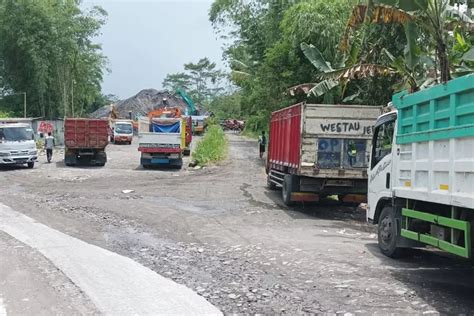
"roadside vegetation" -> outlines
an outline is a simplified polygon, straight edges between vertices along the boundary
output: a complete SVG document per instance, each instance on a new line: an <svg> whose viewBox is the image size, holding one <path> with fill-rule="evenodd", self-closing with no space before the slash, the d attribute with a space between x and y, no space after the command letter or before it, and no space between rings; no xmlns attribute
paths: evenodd
<svg viewBox="0 0 474 316"><path fill-rule="evenodd" d="M271 112L301 101L312 103L386 105L394 92L406 89L413 91L471 72L474 66L474 30L472 16L473 1L426 0L410 1L376 0L355 1L339 0L313 0L279 1L259 0L243 2L239 0L214 0L209 17L216 31L225 41L223 57L231 69L230 80L238 88L211 102L211 108L221 118L238 118L246 120L247 133L258 132L267 128L269 116Z"/></svg>
<svg viewBox="0 0 474 316"><path fill-rule="evenodd" d="M8 118L12 116L11 113L0 110L0 118Z"/></svg>
<svg viewBox="0 0 474 316"><path fill-rule="evenodd" d="M220 126L216 125L210 125L207 130L202 140L198 142L195 149L192 154L192 157L196 164L200 166L204 166L221 161L225 159L227 155L228 145L227 140L225 134Z"/></svg>
<svg viewBox="0 0 474 316"><path fill-rule="evenodd" d="M108 98L101 94L101 82L107 66L107 59L102 53L101 46L93 42L106 20L107 13L98 6L85 10L80 7L81 1L29 1L5 0L0 2L0 111L9 113L13 116L23 116L23 93L26 93L27 111L28 116L51 118L69 116L82 116L108 103Z"/></svg>

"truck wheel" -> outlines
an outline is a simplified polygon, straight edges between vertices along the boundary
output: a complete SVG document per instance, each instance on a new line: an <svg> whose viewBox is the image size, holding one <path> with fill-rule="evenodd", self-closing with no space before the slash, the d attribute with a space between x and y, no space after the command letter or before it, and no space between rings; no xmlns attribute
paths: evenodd
<svg viewBox="0 0 474 316"><path fill-rule="evenodd" d="M378 223L378 244L380 249L383 254L389 257L393 258L397 258L403 256L406 252L407 248L400 248L396 246L400 237L400 231L398 226L396 222L396 218L394 209L390 206L385 206L382 211Z"/></svg>
<svg viewBox="0 0 474 316"><path fill-rule="evenodd" d="M105 151L99 151L101 152L97 152L94 158L95 158L96 164L98 166L103 166L105 165L107 161L107 157Z"/></svg>
<svg viewBox="0 0 474 316"><path fill-rule="evenodd" d="M33 167L34 169L34 164L36 163L33 162L28 162L27 164L28 168L32 169Z"/></svg>
<svg viewBox="0 0 474 316"><path fill-rule="evenodd" d="M297 190L295 190L297 177L295 177L291 175L285 175L284 180L282 186L282 198L285 205L290 206L295 205L294 201L291 201L291 194L296 191Z"/></svg>
<svg viewBox="0 0 474 316"><path fill-rule="evenodd" d="M181 169L183 164L183 159L181 158L177 160L176 161L174 164L175 169Z"/></svg>

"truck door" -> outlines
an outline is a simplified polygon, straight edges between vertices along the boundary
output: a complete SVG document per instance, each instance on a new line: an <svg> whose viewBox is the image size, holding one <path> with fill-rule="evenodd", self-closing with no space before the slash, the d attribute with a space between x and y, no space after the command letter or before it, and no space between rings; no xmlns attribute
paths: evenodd
<svg viewBox="0 0 474 316"><path fill-rule="evenodd" d="M392 148L394 148L394 137L396 118L396 114L381 117L375 125L372 146L370 164L368 187L368 199L369 211L367 217L373 221L378 201L385 198L391 198L392 194L391 188L392 186Z"/></svg>

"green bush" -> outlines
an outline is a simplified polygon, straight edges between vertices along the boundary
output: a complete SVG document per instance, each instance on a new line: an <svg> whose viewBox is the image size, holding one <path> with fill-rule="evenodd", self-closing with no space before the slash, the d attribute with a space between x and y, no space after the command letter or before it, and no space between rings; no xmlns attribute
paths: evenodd
<svg viewBox="0 0 474 316"><path fill-rule="evenodd" d="M209 127L215 125L219 125L219 120L215 117L208 117L206 120L206 125Z"/></svg>
<svg viewBox="0 0 474 316"><path fill-rule="evenodd" d="M269 113L259 113L258 115L249 117L246 121L245 126L245 128L242 134L245 136L252 138L258 138L258 136L260 136L262 131L265 131L268 136L269 120Z"/></svg>
<svg viewBox="0 0 474 316"><path fill-rule="evenodd" d="M7 112L7 111L0 110L0 118L8 118L13 116L11 112Z"/></svg>
<svg viewBox="0 0 474 316"><path fill-rule="evenodd" d="M194 160L197 164L202 166L211 163L220 161L226 158L227 150L227 141L225 135L223 131L220 127L215 125L210 125L202 140L197 144L192 156Z"/></svg>

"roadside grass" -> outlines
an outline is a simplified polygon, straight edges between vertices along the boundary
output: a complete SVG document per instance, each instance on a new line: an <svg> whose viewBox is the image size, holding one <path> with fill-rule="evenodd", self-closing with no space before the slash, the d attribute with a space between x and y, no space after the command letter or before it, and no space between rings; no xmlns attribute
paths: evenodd
<svg viewBox="0 0 474 316"><path fill-rule="evenodd" d="M255 131L247 128L240 134L249 138L256 139L260 136L261 132Z"/></svg>
<svg viewBox="0 0 474 316"><path fill-rule="evenodd" d="M198 165L203 166L220 161L224 160L227 155L227 140L225 135L223 131L220 126L214 125L208 126L208 128L202 140L197 144L195 149L192 154L192 158Z"/></svg>

